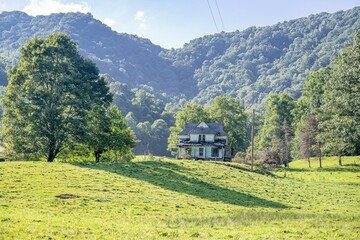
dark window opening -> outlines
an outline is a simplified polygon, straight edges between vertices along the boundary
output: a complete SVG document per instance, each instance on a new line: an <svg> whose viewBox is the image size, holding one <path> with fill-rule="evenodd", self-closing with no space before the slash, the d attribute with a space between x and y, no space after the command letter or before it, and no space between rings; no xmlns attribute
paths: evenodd
<svg viewBox="0 0 360 240"><path fill-rule="evenodd" d="M199 148L199 156L204 156L204 148Z"/></svg>
<svg viewBox="0 0 360 240"><path fill-rule="evenodd" d="M212 148L212 157L218 157L219 155L219 149L217 148Z"/></svg>

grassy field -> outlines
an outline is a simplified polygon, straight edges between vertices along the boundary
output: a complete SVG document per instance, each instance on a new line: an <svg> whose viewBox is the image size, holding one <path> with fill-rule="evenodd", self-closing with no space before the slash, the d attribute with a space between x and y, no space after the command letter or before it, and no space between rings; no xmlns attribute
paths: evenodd
<svg viewBox="0 0 360 240"><path fill-rule="evenodd" d="M141 158L131 162L102 164L86 163L4 162L0 162L0 239L63 239L67 238L80 239L360 239L360 157L344 157L344 167L338 167L336 158L326 158L323 163L324 169L317 169L318 164L314 160L312 169L307 168L307 162L303 161L292 162L289 169L276 171L271 176L248 172L243 164L232 163L169 160L161 159L148 160Z"/></svg>

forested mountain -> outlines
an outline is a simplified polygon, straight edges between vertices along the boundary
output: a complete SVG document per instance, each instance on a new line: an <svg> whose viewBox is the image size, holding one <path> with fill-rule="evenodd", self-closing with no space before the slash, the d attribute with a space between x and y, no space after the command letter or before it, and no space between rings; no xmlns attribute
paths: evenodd
<svg viewBox="0 0 360 240"><path fill-rule="evenodd" d="M102 73L108 73L117 80L126 83L131 87L138 86L142 84L146 84L152 86L156 89L166 92L174 92L182 83L176 68L172 67L170 62L161 57L159 53L164 50L158 46L153 44L148 40L124 33L120 34L113 31L108 27L99 21L93 18L92 14L72 13L67 13L53 14L49 16L43 16L33 17L21 12L5 12L0 15L0 28L1 34L0 48L1 56L7 60L8 64L14 64L15 60L18 56L18 48L30 39L36 36L46 36L53 32L62 32L70 34L71 38L79 43L79 50L82 55L92 58ZM176 87L170 82L177 82Z"/></svg>
<svg viewBox="0 0 360 240"><path fill-rule="evenodd" d="M193 71L193 78L197 82L198 90L196 100L201 103L206 103L218 95L225 95L238 98L247 105L259 103L270 93L286 92L297 99L300 95L302 87L310 72L330 64L333 59L337 57L339 50L352 43L354 32L360 28L360 8L355 8L349 11L332 14L323 13L266 27L252 27L240 32L222 33L193 40L180 49L164 52L165 56L173 61L175 66L183 66Z"/></svg>
<svg viewBox="0 0 360 240"><path fill-rule="evenodd" d="M6 70L15 65L19 57L19 48L34 36L46 36L54 32L63 32L69 34L78 44L80 54L93 60L107 80L114 95L114 102L126 116L125 120L132 128L141 141L137 146L136 153L152 152L154 154L165 154L169 127L174 124L174 113L185 105L185 100L192 100L201 104L209 104L218 94L238 99L245 106L255 105L262 107L270 93L287 93L295 99L299 98L304 84L309 77L310 73L328 65L337 57L340 50L352 44L355 31L360 29L360 6L356 8L331 14L323 13L264 27L251 27L243 31L224 32L195 39L178 49L165 49L153 44L150 40L127 34L113 31L90 14L74 13L64 13L33 17L21 12L4 12L0 14L0 85L6 85Z"/></svg>
<svg viewBox="0 0 360 240"><path fill-rule="evenodd" d="M264 27L252 27L245 30L227 33L223 32L193 40L182 48L167 50L153 44L148 40L132 35L115 32L89 14L75 13L64 13L33 17L21 12L3 12L0 16L0 53L9 67L18 55L18 48L31 38L35 36L45 36L52 32L60 31L70 34L72 38L79 43L80 53L87 57L91 57L103 73L107 73L117 81L125 83L131 88L147 85L151 86L157 92L161 92L190 99L194 97L199 103L206 103L216 96L221 94L233 97L237 97L246 104L260 103L268 93L285 91L296 98L300 96L302 87L310 72L330 64L337 55L340 49L351 44L355 30L360 29L360 7L347 11L341 11L333 14L323 13Z"/></svg>

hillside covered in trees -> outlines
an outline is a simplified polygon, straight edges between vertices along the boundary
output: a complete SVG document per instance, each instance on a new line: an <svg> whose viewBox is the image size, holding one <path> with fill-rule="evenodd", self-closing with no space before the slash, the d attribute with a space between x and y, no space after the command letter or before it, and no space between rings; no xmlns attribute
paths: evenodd
<svg viewBox="0 0 360 240"><path fill-rule="evenodd" d="M2 32L0 44L0 53L8 67L14 64L14 60L19 56L18 48L34 36L43 36L58 31L70 34L73 39L78 42L80 53L86 57L91 57L103 73L107 73L117 81L127 84L131 88L147 85L152 87L155 91L169 94L173 96L181 96L190 99L195 96L197 101L201 103L207 103L217 95L225 95L239 98L246 104L260 103L268 93L285 91L296 98L300 96L302 87L310 72L329 65L333 59L337 57L339 50L351 44L354 31L360 28L360 7L347 11L341 11L333 14L323 13L264 27L252 27L242 31L215 34L193 40L182 48L168 50L153 44L148 40L132 35L115 32L89 14L75 13L64 13L33 17L21 12L5 12L0 15L0 31Z"/></svg>
<svg viewBox="0 0 360 240"><path fill-rule="evenodd" d="M0 84L6 87L7 81L6 71L16 64L19 58L19 48L34 36L46 36L54 32L63 32L69 34L72 39L77 42L80 54L93 60L107 81L114 96L114 102L121 110L127 124L135 131L137 138L141 140L135 149L136 153L150 152L157 155L165 155L169 128L175 123L174 114L184 106L186 101L192 100L197 103L205 105L211 103L216 96L223 95L236 99L246 107L254 105L262 109L270 93L286 93L295 100L301 96L303 86L312 72L332 64L341 49L352 44L355 31L360 29L360 7L347 11L341 11L333 14L323 13L264 27L252 27L243 31L225 32L192 40L179 49L164 49L148 40L132 35L115 32L89 14L75 13L64 13L33 17L21 12L4 12L0 14Z"/></svg>

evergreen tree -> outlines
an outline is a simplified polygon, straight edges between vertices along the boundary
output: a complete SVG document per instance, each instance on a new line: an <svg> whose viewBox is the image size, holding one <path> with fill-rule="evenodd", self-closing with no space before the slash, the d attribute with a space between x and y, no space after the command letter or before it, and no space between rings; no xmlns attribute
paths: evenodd
<svg viewBox="0 0 360 240"><path fill-rule="evenodd" d="M325 130L320 125L324 118L324 114L321 109L324 101L324 86L329 80L331 72L331 68L324 68L312 73L307 83L305 84L302 96L298 99L296 108L294 112L297 120L296 125L296 133L295 142L299 152L298 156L308 159L310 167L310 157L318 155L320 167L322 167L322 153L321 149L325 140L321 138L321 133Z"/></svg>
<svg viewBox="0 0 360 240"><path fill-rule="evenodd" d="M341 156L355 150L356 144L360 142L360 58L360 30L355 35L355 40L353 45L345 49L340 53L338 58L334 63L329 81L326 83L324 91L324 104L321 111L326 115L322 124L325 130L322 134L322 139L326 139L325 149L339 156L339 165L342 165Z"/></svg>
<svg viewBox="0 0 360 240"><path fill-rule="evenodd" d="M265 110L265 115L264 124L259 133L255 139L256 143L255 145L257 150L263 151L263 156L267 156L270 155L264 152L268 151L272 152L271 156L274 156L273 152L279 155L275 158L280 160L277 164L283 163L286 167L290 160L289 149L289 144L291 140L293 130L291 126L293 121L293 117L292 112L295 106L295 102L289 95L285 94L274 94L269 97Z"/></svg>

